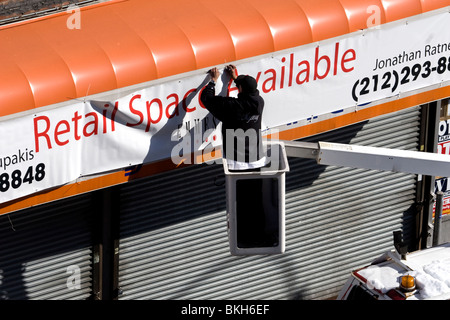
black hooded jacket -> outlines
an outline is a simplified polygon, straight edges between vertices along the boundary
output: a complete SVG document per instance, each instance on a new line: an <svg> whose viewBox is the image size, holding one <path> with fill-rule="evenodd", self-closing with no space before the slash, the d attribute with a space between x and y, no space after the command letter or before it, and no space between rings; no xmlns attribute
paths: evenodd
<svg viewBox="0 0 450 320"><path fill-rule="evenodd" d="M209 82L202 91L201 96L201 101L207 110L216 118L222 122L222 138L223 144L222 146L223 156L236 161L247 162L253 162L261 159L265 154L263 153L261 133L261 123L264 104L264 100L259 94L258 90L252 93L244 92L239 93L237 98L231 97L215 96L215 86L214 82ZM233 138L233 142L234 150L227 150L227 146L231 143L230 138Z"/></svg>

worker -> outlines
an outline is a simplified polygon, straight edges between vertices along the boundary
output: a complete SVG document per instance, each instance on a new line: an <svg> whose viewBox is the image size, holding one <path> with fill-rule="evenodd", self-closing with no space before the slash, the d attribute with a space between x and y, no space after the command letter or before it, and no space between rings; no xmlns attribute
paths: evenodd
<svg viewBox="0 0 450 320"><path fill-rule="evenodd" d="M261 124L264 102L257 88L257 81L249 75L237 75L237 68L233 65L229 65L224 69L235 83L238 90L237 98L219 96L215 95L215 85L220 75L218 68L213 68L208 71L210 80L201 93L201 100L206 109L210 111L212 115L222 122L222 152L227 161L229 171L258 171L262 168L268 166L267 158L263 150L261 132ZM237 224L237 241L239 247L253 247L276 246L278 242L278 234L273 234L271 226L267 224L268 218L265 212L263 194L263 179L242 179L237 182L236 189L237 206L236 210Z"/></svg>
<svg viewBox="0 0 450 320"><path fill-rule="evenodd" d="M260 168L266 165L266 157L263 150L261 132L261 123L264 104L264 100L259 94L256 80L252 77L248 75L237 75L237 68L233 65L229 65L224 69L234 81L238 89L238 98L230 97L215 96L215 85L220 75L218 68L213 68L208 71L211 79L201 93L201 100L206 109L210 111L213 116L222 122L222 151L223 155L227 160L229 170L251 170Z"/></svg>

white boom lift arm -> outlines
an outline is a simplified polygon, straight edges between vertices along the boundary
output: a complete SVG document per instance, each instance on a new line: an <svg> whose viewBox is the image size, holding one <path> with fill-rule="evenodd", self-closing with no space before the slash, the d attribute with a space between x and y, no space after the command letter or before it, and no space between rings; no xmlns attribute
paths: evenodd
<svg viewBox="0 0 450 320"><path fill-rule="evenodd" d="M314 159L318 164L397 172L435 176L441 176L450 177L450 155L375 147L323 142L313 143L309 142L287 141L271 141L270 154L269 158L273 156L272 163L278 162L278 169L270 169L252 172L232 172L227 169L227 163L224 157L223 162L226 179L228 230L231 254L236 255L271 254L283 253L285 248L285 174L289 169L287 157L294 157ZM248 209L247 201L252 201L251 197L241 196L250 188L242 186L243 181L260 179L261 183L262 202L264 207L264 220L271 226L268 240L278 239L267 244L257 246L241 237L252 233L256 226L249 224L246 228L238 232L237 221L244 217ZM273 197L280 200L274 202ZM241 187L238 192L238 183Z"/></svg>
<svg viewBox="0 0 450 320"><path fill-rule="evenodd" d="M287 156L304 158L315 159L318 164L378 170L437 176L450 177L450 156L443 154L384 148L324 142L313 143L309 142L287 141L281 141L284 143Z"/></svg>

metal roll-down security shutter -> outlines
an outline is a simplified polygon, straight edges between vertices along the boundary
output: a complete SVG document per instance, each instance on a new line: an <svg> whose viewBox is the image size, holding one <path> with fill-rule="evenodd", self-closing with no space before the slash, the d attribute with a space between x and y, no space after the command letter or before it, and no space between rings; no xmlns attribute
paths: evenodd
<svg viewBox="0 0 450 320"><path fill-rule="evenodd" d="M87 299L92 295L92 230L91 226L92 216L90 195L83 195L0 216L0 240L2 244L0 250L0 300L50 300Z"/></svg>
<svg viewBox="0 0 450 320"><path fill-rule="evenodd" d="M393 230L402 230L405 239L410 239L414 231L416 182L416 175L332 166L318 166L310 160L295 159L290 162L292 174L288 175L286 185L287 190L286 207L287 242L298 264L296 269L299 282L306 292L307 299L336 296L351 270L369 263L383 252L393 249ZM409 150L419 150L420 106L399 112L375 118L365 122L306 139L310 141L326 141Z"/></svg>
<svg viewBox="0 0 450 320"><path fill-rule="evenodd" d="M123 186L121 192L121 205L119 255L119 275L120 299L325 299L336 295L353 268L366 264L383 252L393 248L392 231L403 230L406 236L411 228L416 180L414 175L317 165L311 159L290 159L290 170L286 177L286 252L282 255L237 257L229 255L222 165L198 165L165 173ZM306 139L327 141L414 150L418 148L420 108L415 107Z"/></svg>

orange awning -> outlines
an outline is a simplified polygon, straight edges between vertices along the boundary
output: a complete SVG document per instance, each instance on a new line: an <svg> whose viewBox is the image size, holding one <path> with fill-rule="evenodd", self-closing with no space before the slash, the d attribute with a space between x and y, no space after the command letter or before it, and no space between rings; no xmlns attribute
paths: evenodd
<svg viewBox="0 0 450 320"><path fill-rule="evenodd" d="M232 0L226 1L204 0L126 0L117 0L80 8L80 29L69 29L66 21L76 13L64 12L32 20L0 27L0 117L69 100L203 68L264 54L338 36L358 30L367 28L368 7L376 5L380 10L382 24L450 5L450 0Z"/></svg>

